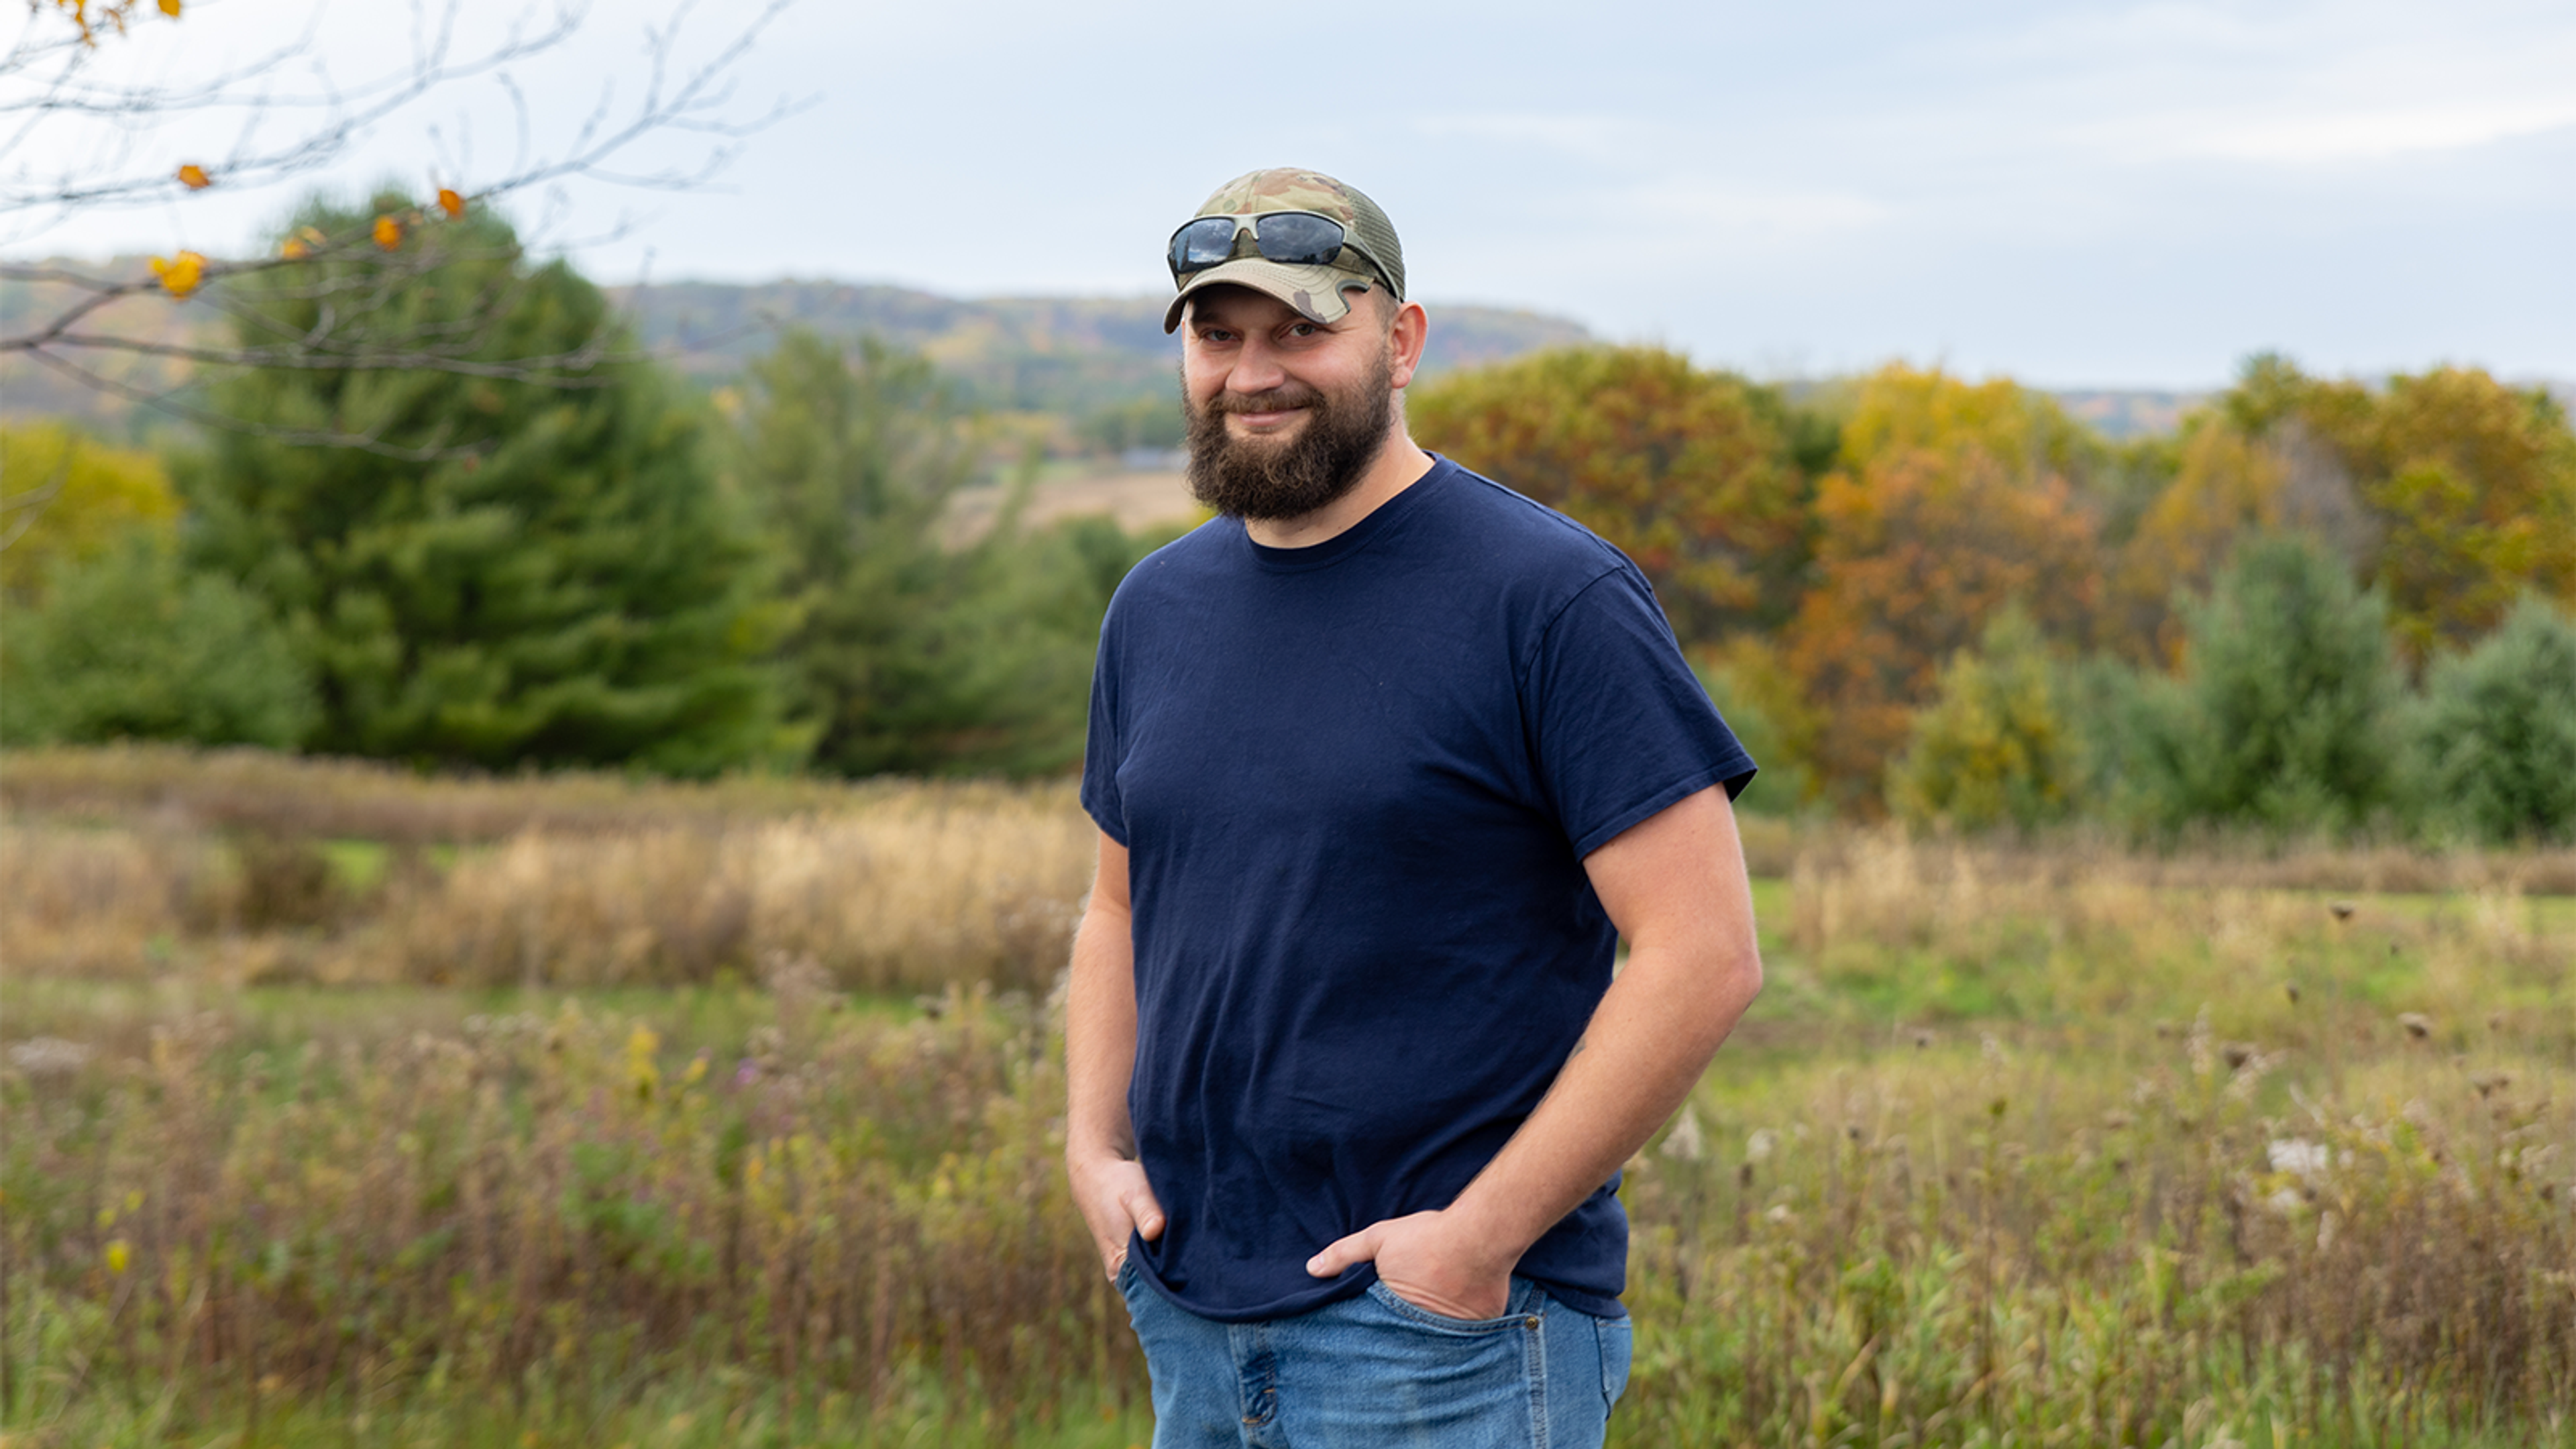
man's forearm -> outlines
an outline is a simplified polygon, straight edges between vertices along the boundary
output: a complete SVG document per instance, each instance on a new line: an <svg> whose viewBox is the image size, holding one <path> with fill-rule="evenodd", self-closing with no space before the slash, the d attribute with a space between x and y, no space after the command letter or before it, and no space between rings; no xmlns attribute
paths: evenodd
<svg viewBox="0 0 2576 1449"><path fill-rule="evenodd" d="M1389 1271L1388 1246L1424 1306L1490 1306L1522 1252L1614 1174L1680 1104L1761 987L1761 972L1749 887L1730 805L1713 786L1669 807L1597 849L1584 863L1603 904L1632 944L1628 961L1605 993L1552 1087L1504 1147L1453 1203L1417 1222L1375 1226L1333 1245L1310 1264L1310 1271L1329 1274L1358 1257L1377 1256L1382 1277Z"/></svg>
<svg viewBox="0 0 2576 1449"><path fill-rule="evenodd" d="M1099 901L1096 894L1076 933L1068 986L1066 1033L1068 1158L1104 1154L1133 1157L1135 1148L1126 1099L1137 1044L1130 913Z"/></svg>
<svg viewBox="0 0 2576 1449"><path fill-rule="evenodd" d="M1070 1187L1099 1253L1104 1271L1114 1278L1135 1234L1151 1242L1164 1230L1163 1214L1136 1156L1136 1142L1127 1103L1138 1032L1134 987L1132 907L1128 893L1126 850L1104 833L1092 891L1077 932L1069 972L1066 1027L1067 1101L1066 1163Z"/></svg>
<svg viewBox="0 0 2576 1449"><path fill-rule="evenodd" d="M1688 948L1633 950L1546 1097L1449 1210L1473 1223L1476 1234L1513 1259L1600 1186L1646 1142L1688 1095L1714 1054L1761 988L1759 957L1746 942L1713 961Z"/></svg>

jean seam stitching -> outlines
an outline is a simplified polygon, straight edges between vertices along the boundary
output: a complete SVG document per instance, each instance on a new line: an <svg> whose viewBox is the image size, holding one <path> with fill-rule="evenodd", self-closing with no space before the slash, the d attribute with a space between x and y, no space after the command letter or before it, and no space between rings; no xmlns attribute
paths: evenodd
<svg viewBox="0 0 2576 1449"><path fill-rule="evenodd" d="M1551 1449L1552 1427L1547 1399L1546 1304L1542 1301L1535 1301L1530 1305L1533 1322L1523 1333L1529 1347L1525 1350L1525 1364L1530 1385L1531 1439L1535 1449Z"/></svg>

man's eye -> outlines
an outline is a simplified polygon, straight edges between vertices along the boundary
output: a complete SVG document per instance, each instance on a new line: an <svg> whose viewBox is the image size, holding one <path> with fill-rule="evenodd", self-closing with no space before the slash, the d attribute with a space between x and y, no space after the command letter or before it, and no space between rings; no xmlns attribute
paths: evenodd
<svg viewBox="0 0 2576 1449"><path fill-rule="evenodd" d="M1315 335L1319 330L1312 322L1302 322L1291 327L1291 335L1302 337Z"/></svg>

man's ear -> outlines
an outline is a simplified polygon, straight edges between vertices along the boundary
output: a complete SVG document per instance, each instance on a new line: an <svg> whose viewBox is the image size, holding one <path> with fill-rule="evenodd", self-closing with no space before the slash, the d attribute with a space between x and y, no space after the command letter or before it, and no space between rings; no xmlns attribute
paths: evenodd
<svg viewBox="0 0 2576 1449"><path fill-rule="evenodd" d="M1422 359L1427 341L1427 315L1419 302L1405 301L1395 304L1395 314L1389 323L1388 342L1390 353L1390 382L1395 389L1402 389L1408 386Z"/></svg>

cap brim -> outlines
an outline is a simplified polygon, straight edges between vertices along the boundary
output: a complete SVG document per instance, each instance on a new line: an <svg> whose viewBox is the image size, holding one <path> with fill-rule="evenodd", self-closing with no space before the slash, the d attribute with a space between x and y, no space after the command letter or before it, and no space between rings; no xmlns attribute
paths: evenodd
<svg viewBox="0 0 2576 1449"><path fill-rule="evenodd" d="M1205 287L1235 284L1271 295L1318 325L1332 325L1348 315L1351 305L1347 291L1365 291L1374 284L1374 278L1330 265L1287 265L1256 257L1237 258L1188 276L1167 311L1163 330L1168 334L1178 329L1189 296Z"/></svg>

